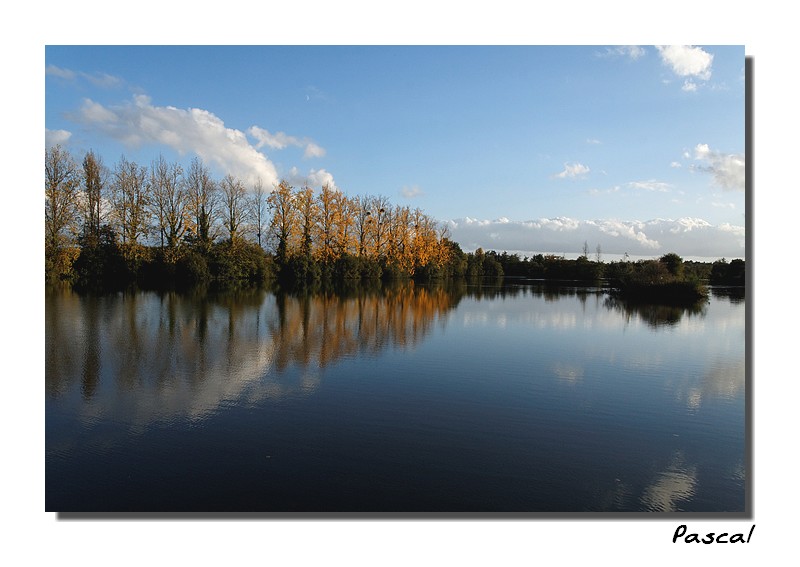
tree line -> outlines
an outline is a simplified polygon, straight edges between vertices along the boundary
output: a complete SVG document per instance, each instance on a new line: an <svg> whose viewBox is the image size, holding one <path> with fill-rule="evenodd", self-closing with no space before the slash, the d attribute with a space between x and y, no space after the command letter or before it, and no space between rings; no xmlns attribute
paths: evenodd
<svg viewBox="0 0 800 567"><path fill-rule="evenodd" d="M448 230L418 208L394 205L384 196L348 196L327 184L316 192L307 186L295 188L284 180L269 189L259 180L251 188L231 173L215 180L201 158L194 158L187 168L160 156L146 167L122 157L109 168L95 151L88 151L80 164L62 146L53 146L45 152L45 271L48 281L64 280L88 287L132 283L195 283L207 280L260 282L272 278L294 283L328 279L412 277L434 278L449 275L454 243L448 239Z"/></svg>
<svg viewBox="0 0 800 567"><path fill-rule="evenodd" d="M540 279L594 281L605 279L618 287L654 289L655 282L683 282L685 290L703 283L744 286L745 261L685 262L672 252L656 260L602 262L599 244L592 260L585 241L582 255L572 261L556 255L521 256L479 249L466 254L449 236L448 229L417 208L393 205L386 196L348 196L327 184L316 192L307 186L294 188L286 180L268 188L259 180L249 187L232 173L216 180L200 158L193 158L187 168L160 155L146 167L122 157L109 168L95 151L86 152L80 164L60 145L45 151L45 274L48 281L67 281L82 287L114 287L135 283L155 287L192 284L211 281L231 283L260 283L274 279L286 284L310 284L319 282L411 278L426 280L455 277L500 279L506 276Z"/></svg>

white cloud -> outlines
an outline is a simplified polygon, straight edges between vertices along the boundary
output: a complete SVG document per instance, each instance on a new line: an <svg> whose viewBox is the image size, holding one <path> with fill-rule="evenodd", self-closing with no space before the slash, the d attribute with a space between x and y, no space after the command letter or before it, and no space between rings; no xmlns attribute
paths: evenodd
<svg viewBox="0 0 800 567"><path fill-rule="evenodd" d="M310 185L314 187L321 187L327 184L331 189L339 191L339 189L336 185L332 174L324 169L317 170L311 169L308 175Z"/></svg>
<svg viewBox="0 0 800 567"><path fill-rule="evenodd" d="M118 123L121 117L113 111L108 109L102 105L86 98L79 113L80 117L84 123L95 124L101 124L107 127L113 124Z"/></svg>
<svg viewBox="0 0 800 567"><path fill-rule="evenodd" d="M53 130L45 129L45 143L47 148L57 145L62 145L66 144L71 136L71 132L64 130Z"/></svg>
<svg viewBox="0 0 800 567"><path fill-rule="evenodd" d="M700 160L706 158L710 152L710 148L709 148L708 144L697 144L694 150L694 155L696 160Z"/></svg>
<svg viewBox="0 0 800 567"><path fill-rule="evenodd" d="M597 145L601 144L601 141L599 139L593 138L588 138L586 141L586 143L593 145Z"/></svg>
<svg viewBox="0 0 800 567"><path fill-rule="evenodd" d="M578 229L580 225L579 221L565 217L557 217L552 219L541 219L533 224L533 226L537 226L546 229L559 232L566 231L573 231ZM508 219L503 217L507 221L501 224L508 224Z"/></svg>
<svg viewBox="0 0 800 567"><path fill-rule="evenodd" d="M137 94L132 101L122 105L107 107L87 99L80 110L71 116L73 120L103 133L131 147L137 147L147 144L162 144L170 147L182 154L194 153L207 163L240 178L248 185L260 178L267 187L271 187L280 180L273 162L251 145L242 131L225 127L222 120L210 112L198 108L180 109L171 106L161 107L152 105L149 97Z"/></svg>
<svg viewBox="0 0 800 567"><path fill-rule="evenodd" d="M589 167L579 163L571 164L565 163L565 169L561 172L552 177L565 179L566 178L579 178L584 176L589 173L590 169Z"/></svg>
<svg viewBox="0 0 800 567"><path fill-rule="evenodd" d="M336 185L332 174L324 169L316 170L312 169L306 174L302 174L297 167L292 167L286 177L286 181L292 186L299 187L306 185L313 188L320 188L326 184L333 190L337 191L341 190Z"/></svg>
<svg viewBox="0 0 800 567"><path fill-rule="evenodd" d="M692 165L693 170L712 174L714 185L723 189L745 191L745 154L727 154L709 149L708 144L698 144L694 150L694 159L704 163L700 165Z"/></svg>
<svg viewBox="0 0 800 567"><path fill-rule="evenodd" d="M682 45L684 46L656 46L661 56L662 62L668 66L677 75L681 77L695 77L702 80L709 80L712 70L713 55L698 47Z"/></svg>
<svg viewBox="0 0 800 567"><path fill-rule="evenodd" d="M656 219L648 221L631 221L610 219L598 220L580 220L562 217L524 221L510 221L506 218L491 221L468 218L451 220L447 222L453 240L459 243L466 252L478 249L515 252L529 256L536 253L550 253L570 255L579 255L585 241L593 247L599 244L604 254L620 256L627 253L632 256L655 257L668 252L674 252L684 257L729 258L744 256L745 234L744 227L724 225L715 226L702 219L693 218L667 219Z"/></svg>
<svg viewBox="0 0 800 567"><path fill-rule="evenodd" d="M256 149L260 149L265 146L273 149L280 150L284 149L289 146L304 148L304 158L323 157L326 153L325 149L308 139L291 136L283 132L271 133L266 129L255 126L251 126L247 131L249 135L257 140Z"/></svg>
<svg viewBox="0 0 800 567"><path fill-rule="evenodd" d="M627 222L615 220L605 220L603 221L590 221L586 224L596 226L600 233L611 236L616 239L620 239L627 244L637 246L641 249L639 252L655 251L659 250L661 246L658 241L648 237L644 231L646 224L638 221L631 222ZM604 247L607 252L608 247Z"/></svg>
<svg viewBox="0 0 800 567"><path fill-rule="evenodd" d="M698 229L707 229L713 225L702 219L688 217L684 217L673 222L673 226L668 230L674 234L685 232L689 232Z"/></svg>
<svg viewBox="0 0 800 567"><path fill-rule="evenodd" d="M297 139L287 135L281 131L274 134L265 129L253 126L248 129L248 133L258 141L254 146L258 149L267 146L273 149L284 149L290 145L301 145Z"/></svg>
<svg viewBox="0 0 800 567"><path fill-rule="evenodd" d="M672 161L670 164L670 167L673 168L680 168L682 167L681 163L676 161Z"/></svg>

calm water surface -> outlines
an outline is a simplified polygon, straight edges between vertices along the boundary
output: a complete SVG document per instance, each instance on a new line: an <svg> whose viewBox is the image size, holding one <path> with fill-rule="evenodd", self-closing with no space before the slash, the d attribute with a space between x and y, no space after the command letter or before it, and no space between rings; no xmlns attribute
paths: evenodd
<svg viewBox="0 0 800 567"><path fill-rule="evenodd" d="M692 309L625 306L598 289L546 288L531 282L503 286L428 287L404 285L343 295L290 296L258 291L223 294L141 292L93 297L62 290L46 294L46 510L51 511L440 511L461 512L514 511L745 511L745 304L742 295L715 292L707 303Z"/></svg>

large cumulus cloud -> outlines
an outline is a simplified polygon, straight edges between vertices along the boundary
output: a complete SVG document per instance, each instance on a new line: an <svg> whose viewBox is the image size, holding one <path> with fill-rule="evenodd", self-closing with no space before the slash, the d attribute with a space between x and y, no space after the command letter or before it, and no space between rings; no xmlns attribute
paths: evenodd
<svg viewBox="0 0 800 567"><path fill-rule="evenodd" d="M251 143L245 132L226 126L221 118L209 111L197 108L182 109L171 106L155 106L147 95L135 95L131 101L118 105L108 106L86 99L79 110L70 116L73 120L87 127L100 132L131 147L139 147L149 144L168 146L181 154L195 154L208 164L216 167L225 173L234 175L249 185L260 179L266 188L270 188L279 182L281 177L274 163L259 149L265 146L279 150L291 145L304 148L304 157L308 158L324 156L325 150L309 139L290 136L284 133L271 134L265 129L255 126L248 129L248 133L255 139L255 144ZM332 176L323 170L313 171L306 178L314 180L318 178L333 184Z"/></svg>

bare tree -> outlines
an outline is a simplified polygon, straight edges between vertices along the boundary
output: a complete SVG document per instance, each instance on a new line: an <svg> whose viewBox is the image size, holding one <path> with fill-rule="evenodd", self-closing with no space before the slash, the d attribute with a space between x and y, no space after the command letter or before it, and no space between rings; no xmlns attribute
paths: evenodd
<svg viewBox="0 0 800 567"><path fill-rule="evenodd" d="M105 183L105 171L101 158L90 150L85 156L83 162L83 198L81 203L84 237L89 245L97 245L103 218L103 202Z"/></svg>
<svg viewBox="0 0 800 567"><path fill-rule="evenodd" d="M69 152L57 145L45 150L45 246L47 255L58 253L67 237L68 228L74 228L74 223L76 219L77 193L80 180L76 164Z"/></svg>
<svg viewBox="0 0 800 567"><path fill-rule="evenodd" d="M177 247L186 229L186 225L184 216L186 207L187 195L182 177L183 173L182 167L177 163L168 163L161 154L151 167L151 207L153 217L156 221L162 249L165 245L171 249Z"/></svg>
<svg viewBox="0 0 800 567"><path fill-rule="evenodd" d="M240 229L242 225L246 220L247 211L246 208L246 192L243 183L232 175L228 173L223 179L220 184L222 205L222 222L232 244L238 242L240 235Z"/></svg>
<svg viewBox="0 0 800 567"><path fill-rule="evenodd" d="M112 213L118 223L123 243L133 246L139 244L139 239L147 234L147 225L149 221L148 206L148 173L146 167L127 160L123 155L115 167L112 178Z"/></svg>
<svg viewBox="0 0 800 567"><path fill-rule="evenodd" d="M265 234L267 217L267 194L262 181L259 177L254 186L250 198L250 216L256 234L258 246L262 248L262 238Z"/></svg>
<svg viewBox="0 0 800 567"><path fill-rule="evenodd" d="M215 237L214 223L218 204L218 187L211 177L208 169L199 158L194 158L190 164L186 177L187 207L191 217L191 223L187 230L191 232L195 240L200 247L207 249Z"/></svg>

